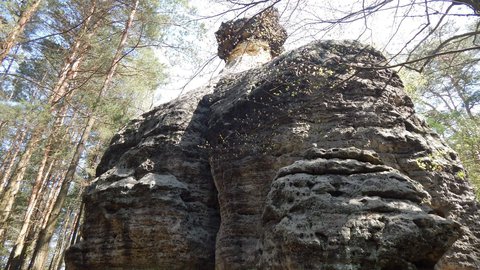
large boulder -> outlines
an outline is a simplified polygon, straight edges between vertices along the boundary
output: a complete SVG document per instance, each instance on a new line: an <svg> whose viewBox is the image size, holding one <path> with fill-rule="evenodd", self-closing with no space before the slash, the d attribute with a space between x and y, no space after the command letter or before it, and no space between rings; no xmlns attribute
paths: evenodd
<svg viewBox="0 0 480 270"><path fill-rule="evenodd" d="M272 268L281 270L287 266L291 269L400 269L406 270L423 269L432 269L459 236L459 226L456 222L437 216L429 206L431 202L429 194L418 183L407 176L373 158L372 152L363 152L355 148L313 151L314 156L307 154L307 159L297 161L293 164L281 169L271 186L263 215L263 230L260 269Z"/></svg>
<svg viewBox="0 0 480 270"><path fill-rule="evenodd" d="M214 83L161 106L131 122L114 137L97 170L97 177L84 195L85 211L81 241L69 249L66 256L67 269L319 269L343 270L348 269L470 270L480 269L480 215L475 195L457 155L415 113L411 99L404 92L402 83L395 71L378 68L386 59L373 48L351 41L319 41L286 53L259 67L242 72L228 72Z"/></svg>
<svg viewBox="0 0 480 270"><path fill-rule="evenodd" d="M214 244L220 221L216 191L210 171L207 148L208 144L203 135L206 129L206 118L202 111L209 109L199 103L204 94L211 92L212 88L208 86L189 96L156 109L131 122L114 137L97 170L98 176L84 194L85 218L82 227L82 241L69 249L66 258L67 269L213 269L215 255Z"/></svg>

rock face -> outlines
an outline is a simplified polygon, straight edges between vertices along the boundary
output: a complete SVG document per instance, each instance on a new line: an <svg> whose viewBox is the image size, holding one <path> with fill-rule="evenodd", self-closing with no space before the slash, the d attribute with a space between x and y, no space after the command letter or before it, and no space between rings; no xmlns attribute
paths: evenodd
<svg viewBox="0 0 480 270"><path fill-rule="evenodd" d="M372 153L363 153L354 148L326 151L311 151L305 160L300 160L289 166L282 168L271 185L263 215L262 256L259 268L290 269L432 269L446 251L459 236L459 225L455 222L438 217L429 206L431 202L429 194L416 182L393 168L379 164L378 160L372 165Z"/></svg>
<svg viewBox="0 0 480 270"><path fill-rule="evenodd" d="M211 174L208 160L207 143L203 135L206 129L206 120L204 111L209 109L201 105L201 97L212 90L208 85L194 94L152 111L133 121L114 137L97 170L99 176L83 197L86 213L82 233L83 241L69 250L66 261L68 269L214 269L214 244L220 221L216 192Z"/></svg>
<svg viewBox="0 0 480 270"><path fill-rule="evenodd" d="M397 74L390 70L370 68L386 60L378 51L355 42L320 41L279 56L265 65L243 72L226 74L219 81L172 102L161 106L129 124L114 137L97 170L97 178L85 195L85 219L82 231L83 240L68 250L66 257L67 269L240 269L405 270L480 270L480 215L477 201L456 154L417 116Z"/></svg>
<svg viewBox="0 0 480 270"><path fill-rule="evenodd" d="M249 18L244 18L227 22L221 24L220 29L215 33L218 44L218 56L222 59L228 62L241 55L249 52L244 50L243 52L244 46L238 46L241 44L252 43L263 47L274 57L278 56L283 50L283 45L287 37L287 34L285 30L279 23L279 15L277 10L273 8L269 8L256 16Z"/></svg>

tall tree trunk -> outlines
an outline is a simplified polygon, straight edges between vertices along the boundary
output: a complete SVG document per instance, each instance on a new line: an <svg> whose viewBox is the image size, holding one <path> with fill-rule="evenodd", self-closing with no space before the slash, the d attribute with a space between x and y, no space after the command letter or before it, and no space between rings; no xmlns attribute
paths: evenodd
<svg viewBox="0 0 480 270"><path fill-rule="evenodd" d="M39 192L42 196L39 197L35 206L32 221L28 230L26 240L25 239L26 244L24 245L19 257L23 258L22 259L20 268L25 270L28 265L29 259L27 255L32 253L33 248L32 245L35 245L38 234L44 220L44 216L49 214L51 209L48 205L48 202L54 200L54 197L58 194L59 186L60 188L59 181L54 179L63 179L65 172L57 171L53 172L52 168L58 169L57 168L59 165L59 160L55 160L50 163L49 167L42 181L44 184ZM13 256L13 249L10 255ZM9 260L13 259L10 256Z"/></svg>
<svg viewBox="0 0 480 270"><path fill-rule="evenodd" d="M48 253L49 243L54 232L56 223L60 215L63 206L66 199L71 182L74 178L77 166L81 156L85 148L85 144L88 139L92 128L95 122L95 117L89 117L87 124L77 145L74 154L64 177L60 184L60 188L57 195L52 198L52 203L47 211L45 220L41 229L40 230L36 246L32 255L31 263L28 269L43 269Z"/></svg>
<svg viewBox="0 0 480 270"><path fill-rule="evenodd" d="M52 258L52 264L49 270L61 270L63 263L64 255L65 251L69 246L73 245L74 241L76 238L81 218L83 211L83 203L81 203L81 199L83 192L84 188L81 188L78 194L77 202L79 202L75 205L80 205L75 214L70 227L70 231L68 234L66 229L64 232L62 244L60 248L59 256L57 256L55 262ZM73 214L73 209L72 212Z"/></svg>
<svg viewBox="0 0 480 270"><path fill-rule="evenodd" d="M0 202L0 239L3 239L5 236L6 228L6 224L10 216L13 206L15 198L20 188L21 183L26 172L31 157L35 148L41 140L41 134L37 132L32 135L32 136L27 145L25 150L18 163L17 169L15 177L11 180L9 184L5 189L4 193Z"/></svg>
<svg viewBox="0 0 480 270"><path fill-rule="evenodd" d="M13 57L9 62L0 81L5 81L6 78L10 71L12 67L14 62L15 62ZM8 98L5 96L0 96L3 100L9 101L13 98L15 91L12 91ZM6 126L7 122L5 119L1 119L3 120L0 120L0 135L1 133L3 128ZM20 47L21 46L17 46L15 50L14 55L17 55ZM0 63L1 65L1 60Z"/></svg>
<svg viewBox="0 0 480 270"><path fill-rule="evenodd" d="M20 188L32 155L34 150L39 144L42 139L43 132L45 128L43 126L36 129L32 135L20 160L18 163L16 175L10 182L8 186L6 187L0 202L0 225L0 239L4 238L6 230L6 224L13 208L14 202L17 194ZM68 107L62 106L58 112L59 116L55 118L55 121L53 125L53 131L50 135L57 133L55 131L63 125L64 115ZM47 144L44 157L40 166L39 167L37 181L41 181L50 149L51 145ZM34 186L38 186L35 181ZM34 188L31 192L36 192Z"/></svg>
<svg viewBox="0 0 480 270"><path fill-rule="evenodd" d="M44 172L50 157L53 141L46 146L40 166L38 170L36 179L29 200L26 212L24 217L22 226L13 247L8 261L5 270L20 270L24 259L24 247L29 231L31 227L32 218L35 208L38 203L38 199L44 185L44 181L49 173L54 163L52 160L46 174Z"/></svg>
<svg viewBox="0 0 480 270"><path fill-rule="evenodd" d="M80 202L80 207L77 214L72 231L72 233L70 239L70 246L74 245L79 239L79 232L81 220L83 213L84 207L84 203L82 202ZM83 192L83 187L80 193L82 194Z"/></svg>
<svg viewBox="0 0 480 270"><path fill-rule="evenodd" d="M41 211L43 204L46 204L44 209L48 209L48 203L52 200L45 200L42 204L41 195L43 191L48 185L50 172L57 160L58 150L54 147L63 139L58 139L63 134L60 134L60 129L65 123L65 117L62 116L57 122L56 126L49 136L49 142L45 148L43 159L37 172L37 176L31 193L21 229L18 235L8 261L6 270L17 269L22 269L25 264L25 256L27 240L32 235L31 230L32 220L35 210ZM49 167L46 173L43 172L49 160L51 160ZM60 113L65 115L65 110ZM68 132L64 132L64 138ZM72 119L75 118L73 114Z"/></svg>
<svg viewBox="0 0 480 270"><path fill-rule="evenodd" d="M23 31L26 25L31 18L41 2L41 0L37 0L33 1L27 1L25 9L21 14L16 26L14 28L8 35L3 42L0 43L0 65L7 56L11 49L16 43L19 36Z"/></svg>
<svg viewBox="0 0 480 270"><path fill-rule="evenodd" d="M96 122L95 113L97 106L108 89L122 56L122 52L128 38L128 33L133 23L136 11L137 11L139 0L136 0L133 5L128 19L123 30L122 35L110 67L106 77L98 94L97 100L93 107L82 135L76 147L73 158L70 163L64 180L60 189L60 192L54 205L45 227L41 229L36 247L32 255L32 259L30 264L29 269L42 269L47 258L49 247L49 243L54 232L56 223L67 196L70 184L73 181L80 158L84 150L92 128Z"/></svg>
<svg viewBox="0 0 480 270"><path fill-rule="evenodd" d="M96 11L96 1L92 0L90 12L84 23L81 34L76 40L69 56L60 74L56 84L48 101L50 113L54 115L54 119L59 119L63 113L58 113L56 109L61 99L66 96L69 83L77 75L80 62L83 57L80 53L81 49L85 44L83 35L86 34L88 41L92 36L97 24L95 22L93 29L89 30L91 21ZM25 151L18 164L17 173L15 177L7 187L3 196L0 202L0 240L5 236L5 225L10 215L15 198L18 192L34 149L37 146L41 139L46 126L40 126L34 131ZM63 103L60 108L60 112L67 106ZM67 93L70 95L73 93Z"/></svg>
<svg viewBox="0 0 480 270"><path fill-rule="evenodd" d="M18 20L17 25L13 29L8 35L2 43L0 43L0 65L6 57L17 41L18 37L23 31L29 20L30 20L40 4L41 0L37 0L33 1L27 1L25 9Z"/></svg>
<svg viewBox="0 0 480 270"><path fill-rule="evenodd" d="M63 253L65 249L69 236L70 236L73 224L70 227L70 233L68 233L71 217L74 212L74 209L69 210L71 211L66 211L64 223L60 231L58 239L56 245L54 253L50 262L50 264L48 268L50 270L57 269L57 265L62 263ZM74 219L77 218L75 214Z"/></svg>
<svg viewBox="0 0 480 270"><path fill-rule="evenodd" d="M62 172L57 172L52 176L45 176L52 180L48 184L46 179L45 184L43 188L45 195L40 198L37 203L35 213L33 218L36 222L32 224L28 234L27 241L25 242L29 243L25 245L20 256L23 258L21 269L27 269L29 265L31 258L28 257L28 254L32 255L39 237L39 234L41 230L45 225L48 217L52 211L54 203L60 191L61 184L61 180L64 179L66 171ZM47 193L47 189L49 190Z"/></svg>
<svg viewBox="0 0 480 270"><path fill-rule="evenodd" d="M453 86L453 90L455 91L462 102L462 107L464 107L469 119L474 120L475 120L475 117L471 110L471 105L469 99L466 94L464 88L465 87L460 84L460 78L456 78L452 76L449 76L450 81Z"/></svg>
<svg viewBox="0 0 480 270"><path fill-rule="evenodd" d="M97 11L97 7L96 0L91 0L90 3L91 3L89 12L83 23L82 29L77 36L63 67L60 72L57 82L52 91L53 94L50 96L49 103L53 105L57 104L67 93L67 89L70 80L76 76L79 66L83 59L90 40L95 33L100 20L92 22Z"/></svg>
<svg viewBox="0 0 480 270"><path fill-rule="evenodd" d="M5 188L8 184L12 173L15 166L18 155L20 152L22 147L21 146L23 143L27 133L26 128L25 130L19 131L16 136L14 140L15 140L15 142L12 146L12 148L8 157L8 159L4 160L3 168L2 173L3 173L0 182L0 198L3 198L3 193L5 189Z"/></svg>
<svg viewBox="0 0 480 270"><path fill-rule="evenodd" d="M89 120L75 151L64 179L60 187L59 193L52 206L52 210L50 214L46 219L45 226L41 228L38 238L36 246L33 253L29 269L42 269L48 256L49 244L52 236L54 232L56 223L58 219L67 196L71 181L73 180L78 162L85 147L85 143L89 137L91 129L95 122L95 118L91 117Z"/></svg>

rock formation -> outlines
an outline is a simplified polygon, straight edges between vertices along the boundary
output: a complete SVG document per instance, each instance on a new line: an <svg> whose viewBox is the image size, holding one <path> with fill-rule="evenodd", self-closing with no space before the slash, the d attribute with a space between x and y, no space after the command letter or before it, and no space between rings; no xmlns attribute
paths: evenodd
<svg viewBox="0 0 480 270"><path fill-rule="evenodd" d="M219 80L160 107L131 122L114 137L97 170L97 177L84 195L85 217L82 229L82 241L69 249L66 256L67 269L311 269L334 270L354 269L393 270L480 270L480 214L474 193L457 155L417 116L397 74L392 70L372 68L381 64L386 59L374 48L350 41L319 41L284 54L261 66L240 72L225 72ZM220 57L231 63L244 55L238 52L249 48L248 41L261 49L248 50L253 55L267 52L277 57L286 34L278 25L277 12L271 10L255 19L225 23L217 33ZM269 35L250 30L259 28Z"/></svg>

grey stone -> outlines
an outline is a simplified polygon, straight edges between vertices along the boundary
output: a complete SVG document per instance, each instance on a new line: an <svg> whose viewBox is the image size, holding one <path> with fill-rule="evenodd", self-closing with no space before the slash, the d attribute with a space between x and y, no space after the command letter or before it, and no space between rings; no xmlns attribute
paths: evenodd
<svg viewBox="0 0 480 270"><path fill-rule="evenodd" d="M325 164L316 162L313 166L309 161L296 161L295 165L304 162L309 163L304 172L297 170L289 174L280 174L272 183L263 215L263 234L260 248L261 254L258 269L330 269L334 270L347 269L432 269L461 233L460 225L453 221L435 215L429 206L430 198L427 192L417 183L408 177L391 168L381 172L353 172L348 163L340 163L335 159L331 159L338 165L335 172L323 170ZM321 167L317 170L311 170L314 165ZM339 173L343 165L346 173Z"/></svg>
<svg viewBox="0 0 480 270"><path fill-rule="evenodd" d="M177 100L163 105L133 121L115 135L97 170L97 178L85 195L85 219L82 230L82 241L68 250L66 260L68 269L400 269L470 270L480 268L480 217L478 203L457 155L415 113L412 101L405 93L398 75L393 70L368 68L386 60L377 50L353 41L319 41L279 56L267 64L244 72L224 75L217 83L188 94Z"/></svg>
<svg viewBox="0 0 480 270"><path fill-rule="evenodd" d="M267 43L272 57L276 57L283 52L283 45L287 37L287 34L285 30L279 23L279 13L277 9L273 8L269 8L251 18L246 18L238 19L222 23L219 29L215 34L218 44L218 56L222 59L227 60L238 45L244 42L248 42L263 41Z"/></svg>
<svg viewBox="0 0 480 270"><path fill-rule="evenodd" d="M97 169L98 177L88 189L84 196L85 216L81 232L83 240L68 250L66 257L67 269L214 269L215 238L219 225L219 217L217 195L211 175L206 148L208 144L202 135L206 129L203 112L207 110L202 104L202 97L212 91L212 87L208 86L178 100L155 109L134 120L114 136L110 146Z"/></svg>

